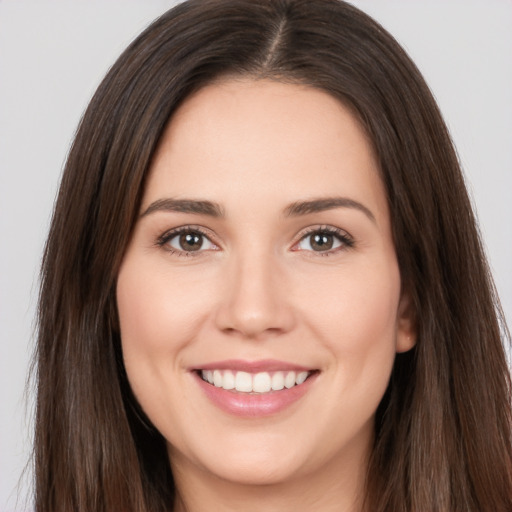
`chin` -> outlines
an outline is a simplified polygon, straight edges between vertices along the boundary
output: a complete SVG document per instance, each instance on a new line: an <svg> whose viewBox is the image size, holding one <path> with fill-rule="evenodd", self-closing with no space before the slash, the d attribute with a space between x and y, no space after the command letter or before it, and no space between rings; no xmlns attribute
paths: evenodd
<svg viewBox="0 0 512 512"><path fill-rule="evenodd" d="M211 469L214 475L223 480L240 485L252 486L277 485L285 483L294 479L297 475L297 469L294 465L288 464L284 461L278 461L275 456L270 456L262 460L238 460L228 464L217 465L216 467Z"/></svg>
<svg viewBox="0 0 512 512"><path fill-rule="evenodd" d="M247 435L245 441L241 439L226 446L220 439L212 450L212 441L206 447L195 447L195 453L179 453L170 445L169 450L170 460L178 466L187 460L192 462L195 467L217 479L227 482L243 485L268 485L281 484L294 479L307 470L308 462L306 457L300 457L300 450L289 447L283 439L277 440L275 436L271 440L253 439Z"/></svg>

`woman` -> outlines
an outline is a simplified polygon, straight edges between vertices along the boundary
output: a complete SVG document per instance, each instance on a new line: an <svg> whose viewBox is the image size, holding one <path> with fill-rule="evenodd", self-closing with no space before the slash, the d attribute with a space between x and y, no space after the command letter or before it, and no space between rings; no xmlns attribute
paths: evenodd
<svg viewBox="0 0 512 512"><path fill-rule="evenodd" d="M63 177L45 255L40 305L36 439L36 510L229 510L506 511L512 507L512 465L509 375L499 332L507 336L455 154L435 102L416 68L389 34L357 9L335 0L223 1L186 1L156 21L126 50L101 84L81 122Z"/></svg>

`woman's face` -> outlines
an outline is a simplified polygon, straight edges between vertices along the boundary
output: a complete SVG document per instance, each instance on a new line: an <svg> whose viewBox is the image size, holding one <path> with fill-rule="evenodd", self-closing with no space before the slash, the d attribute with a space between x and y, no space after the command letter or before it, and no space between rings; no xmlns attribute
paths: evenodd
<svg viewBox="0 0 512 512"><path fill-rule="evenodd" d="M401 285L385 192L371 146L351 112L330 95L308 87L267 81L231 80L205 87L186 101L175 114L153 160L139 218L120 270L117 288L123 355L129 382L140 405L165 439L176 476L193 472L243 484L286 482L335 470L361 475L372 439L374 414L387 386L396 352L410 349L414 340L406 298L401 296Z"/></svg>

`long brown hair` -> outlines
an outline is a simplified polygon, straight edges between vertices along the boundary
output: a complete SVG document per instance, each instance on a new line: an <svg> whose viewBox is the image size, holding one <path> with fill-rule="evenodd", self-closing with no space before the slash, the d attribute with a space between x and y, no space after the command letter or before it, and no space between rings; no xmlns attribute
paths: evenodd
<svg viewBox="0 0 512 512"><path fill-rule="evenodd" d="M452 143L434 100L419 72L394 39L377 23L351 5L335 0L191 0L175 7L157 20L128 47L103 80L83 117L67 161L43 261L39 311L37 362L38 387L35 444L35 500L37 512L98 512L117 511L158 512L172 509L174 487L164 441L132 397L123 367L115 299L116 275L136 219L147 171L163 130L175 110L192 92L219 78L235 75L303 83L326 91L354 110L374 146L387 192L403 285L413 300L418 335L416 348L397 357L388 389L377 411L375 443L367 475L367 508L373 512L512 511L512 467L510 379L502 342L509 339Z"/></svg>

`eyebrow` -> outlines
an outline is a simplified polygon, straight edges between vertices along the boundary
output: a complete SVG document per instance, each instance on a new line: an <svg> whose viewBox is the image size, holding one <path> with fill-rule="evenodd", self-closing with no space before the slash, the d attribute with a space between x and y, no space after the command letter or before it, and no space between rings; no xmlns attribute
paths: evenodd
<svg viewBox="0 0 512 512"><path fill-rule="evenodd" d="M157 211L169 211L211 216L212 217L223 217L224 213L223 208L218 204L210 201L202 200L182 199L166 198L157 200L150 204L146 210L142 213L140 217L143 217Z"/></svg>
<svg viewBox="0 0 512 512"><path fill-rule="evenodd" d="M294 202L287 206L284 211L284 215L290 217L300 216L329 210L339 208L350 208L358 210L365 214L372 222L376 223L376 218L369 208L358 202L349 198L341 197L330 197ZM211 201L203 200L166 198L157 200L150 204L146 210L140 215L143 217L157 211L170 211L203 215L220 218L225 216L223 208L217 203Z"/></svg>
<svg viewBox="0 0 512 512"><path fill-rule="evenodd" d="M289 205L285 210L285 216L298 216L310 214L338 208L350 208L358 210L365 214L373 223L376 223L376 219L371 210L359 202L345 197L332 197L328 198L322 198L295 202Z"/></svg>

